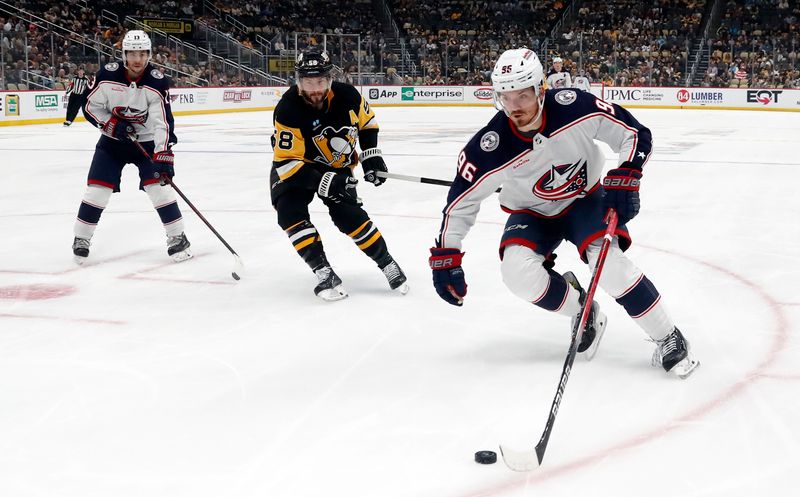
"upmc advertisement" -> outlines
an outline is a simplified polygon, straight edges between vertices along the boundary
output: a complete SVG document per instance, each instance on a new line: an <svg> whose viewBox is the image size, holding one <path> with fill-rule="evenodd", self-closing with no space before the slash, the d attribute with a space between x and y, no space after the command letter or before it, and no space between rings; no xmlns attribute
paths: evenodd
<svg viewBox="0 0 800 497"><path fill-rule="evenodd" d="M800 110L800 89L764 89L720 88L624 87L604 87L602 91L602 98L607 101L628 107L699 108L714 108L744 110Z"/></svg>

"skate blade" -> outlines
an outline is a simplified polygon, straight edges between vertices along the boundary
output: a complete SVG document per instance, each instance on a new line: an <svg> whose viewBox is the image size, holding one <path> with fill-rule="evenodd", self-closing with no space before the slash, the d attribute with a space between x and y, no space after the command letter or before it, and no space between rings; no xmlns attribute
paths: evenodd
<svg viewBox="0 0 800 497"><path fill-rule="evenodd" d="M86 262L87 258L88 257L74 256L73 259L76 264L80 266L81 266Z"/></svg>
<svg viewBox="0 0 800 497"><path fill-rule="evenodd" d="M700 366L700 361L688 357L683 360L674 366L668 373L669 374L685 380Z"/></svg>
<svg viewBox="0 0 800 497"><path fill-rule="evenodd" d="M192 258L193 256L189 250L190 249L186 249L186 250L172 254L170 257L176 262L183 262Z"/></svg>
<svg viewBox="0 0 800 497"><path fill-rule="evenodd" d="M598 321L598 327L595 338L591 346L586 350L578 354L580 356L587 362L592 360L595 357L605 330L607 322L607 316L600 311L600 318L596 321Z"/></svg>
<svg viewBox="0 0 800 497"><path fill-rule="evenodd" d="M316 295L323 300L331 302L341 300L348 297L348 294L345 290L342 285L337 285L336 287L329 289L322 290L318 293Z"/></svg>
<svg viewBox="0 0 800 497"><path fill-rule="evenodd" d="M394 291L400 293L401 295L405 295L409 292L410 288L410 286L406 283L404 283L399 286L392 291Z"/></svg>

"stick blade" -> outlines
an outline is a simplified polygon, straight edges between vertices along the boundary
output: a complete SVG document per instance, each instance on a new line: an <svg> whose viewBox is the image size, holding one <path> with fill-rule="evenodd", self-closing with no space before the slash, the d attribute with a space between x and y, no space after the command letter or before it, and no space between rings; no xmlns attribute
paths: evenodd
<svg viewBox="0 0 800 497"><path fill-rule="evenodd" d="M244 271L244 266L242 262L240 257L236 254L234 254L235 262L234 267L231 273L232 279L239 281Z"/></svg>
<svg viewBox="0 0 800 497"><path fill-rule="evenodd" d="M509 469L519 472L527 472L536 469L541 465L535 450L525 451L517 451L501 445L500 450L504 462Z"/></svg>

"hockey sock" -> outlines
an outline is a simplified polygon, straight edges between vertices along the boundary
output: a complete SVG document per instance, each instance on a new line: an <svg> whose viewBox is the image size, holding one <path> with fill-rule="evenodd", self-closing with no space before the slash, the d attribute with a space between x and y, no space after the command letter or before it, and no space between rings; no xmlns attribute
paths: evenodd
<svg viewBox="0 0 800 497"><path fill-rule="evenodd" d="M74 228L74 235L80 238L91 239L104 209L107 205L113 190L103 186L93 185L89 185L82 200Z"/></svg>
<svg viewBox="0 0 800 497"><path fill-rule="evenodd" d="M618 296L616 300L645 332L653 339L662 339L673 330L674 324L661 301L660 293L646 276L642 274L635 283L628 288L622 295Z"/></svg>
<svg viewBox="0 0 800 497"><path fill-rule="evenodd" d="M534 304L544 309L564 315L573 316L580 312L581 306L579 301L580 295L579 291L568 284L562 275L552 270L547 270L549 277L549 282L547 288L539 299L532 302Z"/></svg>
<svg viewBox="0 0 800 497"><path fill-rule="evenodd" d="M385 260L389 254L387 246L380 232L370 219L348 234L360 250L379 264Z"/></svg>
<svg viewBox="0 0 800 497"><path fill-rule="evenodd" d="M517 296L546 310L569 316L574 316L580 311L579 292L566 282L563 276L551 269L546 269L544 265L545 257L528 247L520 245L511 245L504 248L501 265L501 272L505 285Z"/></svg>
<svg viewBox="0 0 800 497"><path fill-rule="evenodd" d="M178 207L174 191L171 187L163 186L159 184L152 184L144 187L144 189L150 199L162 222L168 236L177 236L184 232L184 225L179 207Z"/></svg>
<svg viewBox="0 0 800 497"><path fill-rule="evenodd" d="M307 220L303 220L289 227L285 231L290 241L300 256L309 266L312 270L316 270L327 263L322 242L319 234L313 224Z"/></svg>

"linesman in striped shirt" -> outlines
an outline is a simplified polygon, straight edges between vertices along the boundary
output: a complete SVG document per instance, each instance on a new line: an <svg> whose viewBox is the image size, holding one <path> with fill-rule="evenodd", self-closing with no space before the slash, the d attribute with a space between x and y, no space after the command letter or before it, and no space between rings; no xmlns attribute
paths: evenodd
<svg viewBox="0 0 800 497"><path fill-rule="evenodd" d="M79 109L85 107L88 91L89 82L83 67L79 67L77 71L77 76L71 81L67 90L68 100L66 119L63 124L65 126L70 126L76 117Z"/></svg>

